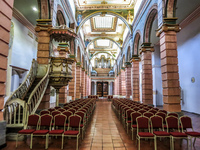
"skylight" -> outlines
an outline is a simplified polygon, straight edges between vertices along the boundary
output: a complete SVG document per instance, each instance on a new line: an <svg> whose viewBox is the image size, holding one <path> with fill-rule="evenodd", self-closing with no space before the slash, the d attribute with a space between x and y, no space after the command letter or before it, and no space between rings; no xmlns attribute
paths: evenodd
<svg viewBox="0 0 200 150"><path fill-rule="evenodd" d="M94 17L95 27L96 28L112 28L113 22L113 18L115 17L107 16L103 17L97 16L99 17Z"/></svg>
<svg viewBox="0 0 200 150"><path fill-rule="evenodd" d="M97 40L97 46L101 46L108 47L110 45L110 41L108 40Z"/></svg>

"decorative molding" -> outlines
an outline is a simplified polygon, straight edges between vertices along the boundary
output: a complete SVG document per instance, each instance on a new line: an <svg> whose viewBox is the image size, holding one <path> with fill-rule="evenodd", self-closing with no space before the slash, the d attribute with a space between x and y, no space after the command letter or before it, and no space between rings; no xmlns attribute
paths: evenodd
<svg viewBox="0 0 200 150"><path fill-rule="evenodd" d="M134 6L136 2L136 0L131 0L129 4L104 4L88 5L80 5L79 0L74 0L75 5L78 11L79 10L97 10L102 9L100 10L105 9L134 9Z"/></svg>
<svg viewBox="0 0 200 150"><path fill-rule="evenodd" d="M200 17L200 6L198 7L190 14L179 24L181 28L182 29L186 27L188 25L194 21L198 18Z"/></svg>
<svg viewBox="0 0 200 150"><path fill-rule="evenodd" d="M20 11L15 8L13 8L13 17L16 19L27 28L36 36L37 36L37 33L35 31L35 26L28 21L23 15Z"/></svg>
<svg viewBox="0 0 200 150"><path fill-rule="evenodd" d="M91 24L91 28L92 32L116 32L116 30L118 18L116 17L113 18L112 28L95 28L95 24L94 17L90 19Z"/></svg>

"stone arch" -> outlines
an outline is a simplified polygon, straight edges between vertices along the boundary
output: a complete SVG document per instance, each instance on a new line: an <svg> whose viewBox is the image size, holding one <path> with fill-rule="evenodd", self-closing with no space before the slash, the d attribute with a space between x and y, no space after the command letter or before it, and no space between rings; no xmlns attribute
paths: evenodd
<svg viewBox="0 0 200 150"><path fill-rule="evenodd" d="M59 26L62 25L66 25L66 21L62 11L60 10L58 10L57 13L57 22Z"/></svg>
<svg viewBox="0 0 200 150"><path fill-rule="evenodd" d="M64 16L64 11L62 7L60 7L62 6L58 4L57 7L57 21L59 25L64 25L62 24L66 25L66 20Z"/></svg>
<svg viewBox="0 0 200 150"><path fill-rule="evenodd" d="M115 12L111 11L104 10L102 11L96 11L87 16L83 19L78 27L77 31L77 35L78 34L81 28L86 21L91 18L98 15L103 14L101 13L106 14L104 13L112 15L121 19L125 24L128 28L130 32L132 31L130 26L126 19L121 15Z"/></svg>
<svg viewBox="0 0 200 150"><path fill-rule="evenodd" d="M141 36L139 35L141 35L139 31L137 31L134 39L133 53L133 55L138 55L139 53L139 44L140 38Z"/></svg>
<svg viewBox="0 0 200 150"><path fill-rule="evenodd" d="M127 51L126 58L126 62L129 62L131 57L131 46L129 44Z"/></svg>
<svg viewBox="0 0 200 150"><path fill-rule="evenodd" d="M168 18L172 18L176 16L176 8L177 0L166 0L165 11L165 17Z"/></svg>
<svg viewBox="0 0 200 150"><path fill-rule="evenodd" d="M157 6L156 4L152 6L149 11L145 22L146 22L145 25L144 29L143 42L146 43L150 43L150 36L153 22L157 15Z"/></svg>
<svg viewBox="0 0 200 150"><path fill-rule="evenodd" d="M113 56L113 55L106 51L102 52L95 52L90 59L90 60L95 56L98 54L103 53L105 53L109 55L115 59Z"/></svg>
<svg viewBox="0 0 200 150"><path fill-rule="evenodd" d="M98 37L94 39L87 45L87 50L89 46L89 45L96 41L96 40L103 39L107 39L115 43L120 49L121 51L121 48L119 44L114 40L112 38L106 37Z"/></svg>
<svg viewBox="0 0 200 150"><path fill-rule="evenodd" d="M51 19L51 10L50 1L48 0L38 0L38 5L39 15L39 19Z"/></svg>

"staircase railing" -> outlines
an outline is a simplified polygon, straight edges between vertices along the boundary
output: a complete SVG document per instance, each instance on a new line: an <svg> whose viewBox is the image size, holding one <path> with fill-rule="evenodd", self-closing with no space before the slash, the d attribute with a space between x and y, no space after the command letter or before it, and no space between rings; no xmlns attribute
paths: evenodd
<svg viewBox="0 0 200 150"><path fill-rule="evenodd" d="M13 99L17 99L16 98L20 99L24 99L24 98L32 84L36 76L37 72L37 67L38 65L36 60L34 59L33 59L31 68L28 74L23 82L12 94L8 99L6 102L7 103Z"/></svg>
<svg viewBox="0 0 200 150"><path fill-rule="evenodd" d="M31 68L28 74L23 82L14 92L8 99L6 102L6 104L4 106L4 119L6 120L8 128L9 127L18 127L23 126L23 117L25 117L25 112L23 112L25 107L26 107L25 103L27 103L23 100L31 86L34 81L35 78L37 73L37 69L38 65L36 60L33 59Z"/></svg>
<svg viewBox="0 0 200 150"><path fill-rule="evenodd" d="M34 114L39 106L40 102L42 101L43 95L44 95L48 85L49 81L49 80L50 64L50 62L47 66L47 70L45 75L37 85L34 89L29 98L27 103L26 104L26 119L25 119L26 121L29 114Z"/></svg>

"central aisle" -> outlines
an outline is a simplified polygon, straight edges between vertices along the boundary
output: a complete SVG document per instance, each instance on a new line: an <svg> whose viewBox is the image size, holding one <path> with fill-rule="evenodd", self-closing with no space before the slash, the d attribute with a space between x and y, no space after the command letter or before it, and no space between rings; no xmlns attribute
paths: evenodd
<svg viewBox="0 0 200 150"><path fill-rule="evenodd" d="M136 147L134 143L131 139L126 133L123 127L116 116L111 107L111 102L103 101L97 101L96 105L96 109L94 114L92 118L93 118L87 131L84 139L81 143L80 150L130 150L134 150L137 148Z"/></svg>

